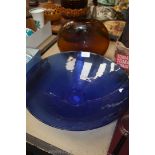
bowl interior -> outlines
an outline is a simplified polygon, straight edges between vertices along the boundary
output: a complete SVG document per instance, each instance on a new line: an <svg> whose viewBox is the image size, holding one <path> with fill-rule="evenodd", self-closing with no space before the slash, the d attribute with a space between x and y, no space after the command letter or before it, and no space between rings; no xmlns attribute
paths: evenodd
<svg viewBox="0 0 155 155"><path fill-rule="evenodd" d="M27 76L27 107L30 112L39 119L43 122L49 125L70 130L84 130L94 128L106 124L111 121L115 119L119 116L120 112L124 110L127 106L128 102L128 78L124 71L117 65L113 62L96 54L93 54L89 52L67 52L65 53L57 54L41 61L41 62L31 69ZM99 122L96 124L92 124L92 122ZM77 125L81 123L81 126Z"/></svg>

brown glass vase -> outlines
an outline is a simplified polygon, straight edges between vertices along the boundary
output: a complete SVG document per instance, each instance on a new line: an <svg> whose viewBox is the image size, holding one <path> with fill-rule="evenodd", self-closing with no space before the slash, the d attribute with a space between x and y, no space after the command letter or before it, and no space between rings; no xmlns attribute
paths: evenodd
<svg viewBox="0 0 155 155"><path fill-rule="evenodd" d="M104 55L109 45L109 35L107 30L103 23L97 20L93 19L86 19L84 20L70 21L65 24L61 29L58 35L58 46L61 52L70 51L87 51L96 53L102 55Z"/></svg>

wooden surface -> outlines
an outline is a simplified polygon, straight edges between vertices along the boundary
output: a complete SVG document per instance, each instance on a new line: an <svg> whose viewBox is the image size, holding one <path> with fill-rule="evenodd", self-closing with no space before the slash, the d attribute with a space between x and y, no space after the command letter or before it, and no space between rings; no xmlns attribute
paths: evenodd
<svg viewBox="0 0 155 155"><path fill-rule="evenodd" d="M27 134L28 134L39 139L48 144L51 145L55 146L65 151L74 155L107 155L107 153L115 128L117 121L115 121L103 127L97 129L85 131L69 131L57 129L49 126L36 119L35 117L30 114L28 110L26 112L26 121L27 125L26 126ZM110 42L110 44L105 56L113 60L114 58L115 44L114 42ZM43 56L42 54L42 58L45 58L51 55L58 53L59 51L58 47L56 42ZM41 147L43 146L39 146L37 147Z"/></svg>
<svg viewBox="0 0 155 155"><path fill-rule="evenodd" d="M56 35L52 35L46 39L43 43L38 46L39 51L40 49L41 54L46 53L47 50L54 44L55 44L57 40L57 36Z"/></svg>

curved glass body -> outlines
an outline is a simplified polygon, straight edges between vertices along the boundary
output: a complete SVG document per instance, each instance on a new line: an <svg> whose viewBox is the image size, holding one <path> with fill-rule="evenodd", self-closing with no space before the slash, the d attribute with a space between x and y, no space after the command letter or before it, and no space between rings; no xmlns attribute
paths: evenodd
<svg viewBox="0 0 155 155"><path fill-rule="evenodd" d="M128 77L122 69L118 65L113 62L98 55L87 52L68 52L64 53L60 53L47 58L43 60L35 66L28 72L27 77L27 88L26 92L27 98L27 108L36 118L49 125L57 128L69 130L88 130L100 127L105 125L117 119L128 107L129 86L128 81Z"/></svg>
<svg viewBox="0 0 155 155"><path fill-rule="evenodd" d="M65 24L61 29L58 36L58 46L61 52L69 51L88 51L96 53L102 55L104 55L109 45L109 35L107 30L103 23L97 20L91 19L84 19L86 20L71 21Z"/></svg>

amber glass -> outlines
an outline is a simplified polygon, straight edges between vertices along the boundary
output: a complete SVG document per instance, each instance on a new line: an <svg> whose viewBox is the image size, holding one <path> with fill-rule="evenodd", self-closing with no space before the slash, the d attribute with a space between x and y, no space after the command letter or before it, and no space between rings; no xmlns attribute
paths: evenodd
<svg viewBox="0 0 155 155"><path fill-rule="evenodd" d="M87 8L88 0L61 0L62 11L61 12L62 16L67 19L84 18L86 17L89 11L89 10L88 6Z"/></svg>
<svg viewBox="0 0 155 155"><path fill-rule="evenodd" d="M65 24L61 29L58 36L58 46L61 52L70 51L77 51L81 50L84 51L88 51L104 55L109 45L109 37L108 32L106 28L103 23L97 20L91 19L84 19L86 20L75 21L71 21Z"/></svg>
<svg viewBox="0 0 155 155"><path fill-rule="evenodd" d="M65 8L75 9L79 9L87 7L88 0L61 0L61 6Z"/></svg>

